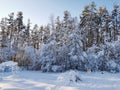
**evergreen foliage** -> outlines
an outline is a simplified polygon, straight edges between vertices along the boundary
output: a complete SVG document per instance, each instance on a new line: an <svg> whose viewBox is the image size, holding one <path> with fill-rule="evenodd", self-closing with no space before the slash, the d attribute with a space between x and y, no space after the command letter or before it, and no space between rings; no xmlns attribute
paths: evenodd
<svg viewBox="0 0 120 90"><path fill-rule="evenodd" d="M65 11L62 19L58 16L55 20L53 16L51 18L51 23L49 23L45 26L38 26L36 23L32 29L30 20L27 21L29 22L25 25L23 21L23 14L22 12L18 12L17 16L15 17L14 13L9 14L7 18L2 18L0 24L0 29L1 27L0 34L0 63L2 62L9 61L13 61L18 62L18 65L24 68L32 70L41 70L45 72L60 72L71 69L75 69L85 71L100 71L119 72L120 70L120 47L119 49L120 43L120 10L119 5L115 4L114 3L113 9L110 13L106 7L99 7L97 10L95 3L93 2L89 5L85 6L80 16L80 18L78 21L77 17L72 17L69 11Z"/></svg>

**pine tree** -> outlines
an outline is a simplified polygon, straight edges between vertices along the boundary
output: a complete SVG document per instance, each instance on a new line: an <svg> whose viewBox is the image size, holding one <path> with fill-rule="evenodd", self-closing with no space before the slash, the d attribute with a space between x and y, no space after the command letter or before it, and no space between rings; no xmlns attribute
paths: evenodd
<svg viewBox="0 0 120 90"><path fill-rule="evenodd" d="M38 37L39 33L39 28L37 24L35 24L31 33L32 42L32 46L33 44L34 48L39 49L39 37L38 39L39 35Z"/></svg>
<svg viewBox="0 0 120 90"><path fill-rule="evenodd" d="M118 22L118 17L119 19L118 15L119 11L118 13L119 5L118 4L114 4L114 10L112 12L112 17L111 15L112 22L112 26L113 34L112 32L113 38L113 40L116 41L117 40L118 30L119 25Z"/></svg>
<svg viewBox="0 0 120 90"><path fill-rule="evenodd" d="M25 31L25 36L26 40L25 40L28 46L30 45L30 25L31 23L29 18L27 24Z"/></svg>
<svg viewBox="0 0 120 90"><path fill-rule="evenodd" d="M87 48L92 46L93 44L97 44L98 42L99 36L98 27L97 29L99 22L99 21L96 11L95 4L93 1L90 5L85 7L83 11L81 16L80 17L80 24L79 28L80 26L82 40L83 46L83 50L87 50Z"/></svg>

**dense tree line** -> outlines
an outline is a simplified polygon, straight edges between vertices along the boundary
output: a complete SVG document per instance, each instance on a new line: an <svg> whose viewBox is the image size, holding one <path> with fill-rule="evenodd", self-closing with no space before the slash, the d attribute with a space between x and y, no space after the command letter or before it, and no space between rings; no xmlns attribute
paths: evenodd
<svg viewBox="0 0 120 90"><path fill-rule="evenodd" d="M2 18L1 21L0 25L1 29L0 34L0 62L10 61L11 60L17 62L18 62L19 66L23 67L27 69L36 70L41 70L45 72L47 71L60 72L71 69L75 69L85 71L98 71L98 70L102 71L119 72L120 70L120 50L119 45L120 45L119 41L120 41L119 37L120 33L120 10L119 5L115 4L114 3L113 9L112 11L108 11L106 7L99 7L97 10L95 3L93 2L89 5L85 6L80 16L80 19L77 19L77 17L72 17L69 11L64 11L64 16L61 20L59 16L55 19L51 16L51 22L44 26L38 26L36 23L32 29L31 27L31 23L29 19L26 25L23 22L23 14L22 12L18 12L17 16L15 17L14 13L9 14L7 18Z"/></svg>

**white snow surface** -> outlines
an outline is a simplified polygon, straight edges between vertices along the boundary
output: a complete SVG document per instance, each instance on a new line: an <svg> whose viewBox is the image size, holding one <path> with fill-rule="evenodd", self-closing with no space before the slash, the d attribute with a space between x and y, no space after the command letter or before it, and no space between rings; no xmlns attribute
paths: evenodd
<svg viewBox="0 0 120 90"><path fill-rule="evenodd" d="M21 71L15 74L10 74L8 75L9 71L7 74L5 73L2 80L0 80L0 90L120 90L120 73L115 74L104 72L103 73L99 72L90 72L92 73L84 72L78 72L77 74L79 73L81 80L81 81L75 83L67 84L67 85L59 80L58 79L59 76L61 75L65 77L69 77L70 74L71 76L71 71L69 75L69 70L67 76L67 72L63 73L43 73L39 71ZM72 74L74 74L73 72Z"/></svg>

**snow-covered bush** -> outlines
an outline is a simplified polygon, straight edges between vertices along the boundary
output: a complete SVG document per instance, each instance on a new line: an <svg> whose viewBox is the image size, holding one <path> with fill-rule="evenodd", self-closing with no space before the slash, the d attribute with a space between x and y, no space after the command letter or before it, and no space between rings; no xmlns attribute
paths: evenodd
<svg viewBox="0 0 120 90"><path fill-rule="evenodd" d="M29 69L28 70L32 68L35 64L37 60L39 57L39 50L36 49L32 46L27 46L23 48L22 48L17 52L15 57L16 57L17 60L14 60L19 63L17 64L25 69Z"/></svg>
<svg viewBox="0 0 120 90"><path fill-rule="evenodd" d="M98 69L98 61L96 57L95 59L95 55L91 54L89 54L85 63L85 69L86 71L90 70L93 71L97 71Z"/></svg>
<svg viewBox="0 0 120 90"><path fill-rule="evenodd" d="M12 60L12 57L15 53L15 51L11 49L9 45L8 46L1 49L0 48L0 53L2 56L1 58L0 56L1 61L0 62L4 62Z"/></svg>
<svg viewBox="0 0 120 90"><path fill-rule="evenodd" d="M103 49L104 50L104 54L103 58L104 58L105 69L103 70L110 72L119 72L120 70L120 60L119 62L120 58L120 46L119 48L120 44L119 40L116 41L108 43L107 42Z"/></svg>
<svg viewBox="0 0 120 90"><path fill-rule="evenodd" d="M52 71L55 72L62 72L63 70L62 66L54 65L52 67Z"/></svg>
<svg viewBox="0 0 120 90"><path fill-rule="evenodd" d="M79 83L77 82L81 81L81 79L80 75L78 71L77 71L72 70L68 71L59 75L57 79L58 82L61 82L65 84L66 85L70 85L72 82L72 84L75 83Z"/></svg>
<svg viewBox="0 0 120 90"><path fill-rule="evenodd" d="M41 48L39 52L40 52L39 57L36 64L36 63L33 68L36 68L43 71L43 72L49 72L52 71L52 66L54 65L54 63L56 63L56 51L55 51L55 42L53 41L48 44L45 44ZM37 66L39 66L37 67ZM39 67L39 68L38 68Z"/></svg>
<svg viewBox="0 0 120 90"><path fill-rule="evenodd" d="M8 62L4 62L0 64L0 70L1 74L3 72L15 72L19 70L19 68L16 62L10 61L6 61Z"/></svg>
<svg viewBox="0 0 120 90"><path fill-rule="evenodd" d="M83 65L85 71L98 71L100 68L102 64L99 62L102 62L104 53L103 50L100 49L102 48L94 46L90 48L86 51L86 54L83 61L84 64Z"/></svg>
<svg viewBox="0 0 120 90"><path fill-rule="evenodd" d="M113 73L118 72L120 71L120 65L118 65L115 61L111 60L107 62L106 66L107 68L106 67L107 71L108 71Z"/></svg>

